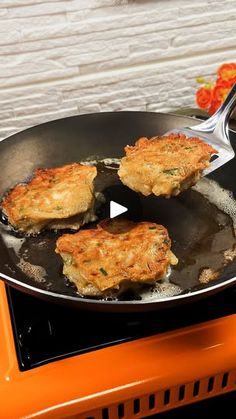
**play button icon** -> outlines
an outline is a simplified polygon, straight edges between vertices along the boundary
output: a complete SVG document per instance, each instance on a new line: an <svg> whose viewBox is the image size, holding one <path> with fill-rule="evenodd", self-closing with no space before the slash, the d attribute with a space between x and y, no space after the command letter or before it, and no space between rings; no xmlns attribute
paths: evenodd
<svg viewBox="0 0 236 419"><path fill-rule="evenodd" d="M110 203L110 218L114 218L128 211L128 208L124 207L124 206L119 204L116 202L111 200Z"/></svg>

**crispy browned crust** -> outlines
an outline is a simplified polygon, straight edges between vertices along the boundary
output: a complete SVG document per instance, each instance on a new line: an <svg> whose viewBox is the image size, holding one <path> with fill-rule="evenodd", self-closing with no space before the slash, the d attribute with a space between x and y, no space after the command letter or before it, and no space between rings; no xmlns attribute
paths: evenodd
<svg viewBox="0 0 236 419"><path fill-rule="evenodd" d="M126 156L122 158L118 174L123 183L135 191L147 195L154 194L158 196L161 195L168 197L177 194L195 184L201 176L204 169L208 167L211 155L217 153L215 149L198 138L188 138L184 135L180 134L172 134L168 136L148 138L141 138L136 142L134 146L125 146Z"/></svg>
<svg viewBox="0 0 236 419"><path fill-rule="evenodd" d="M166 229L161 225L149 222L134 223L129 220L117 220L101 222L96 229L82 230L75 234L65 234L58 239L56 245L56 252L60 254L64 262L63 272L77 287L80 294L85 295L101 295L108 290L113 289L119 289L121 283L152 283L164 277L170 264L176 264L177 260L171 251L171 242Z"/></svg>
<svg viewBox="0 0 236 419"><path fill-rule="evenodd" d="M61 167L45 169L37 169L34 173L32 179L26 184L18 184L5 196L1 203L2 210L7 216L9 221L15 229L29 233L33 233L38 232L44 228L65 228L66 226L78 228L82 224L87 213L93 204L93 181L97 172L95 167L91 166L85 166L75 163Z"/></svg>

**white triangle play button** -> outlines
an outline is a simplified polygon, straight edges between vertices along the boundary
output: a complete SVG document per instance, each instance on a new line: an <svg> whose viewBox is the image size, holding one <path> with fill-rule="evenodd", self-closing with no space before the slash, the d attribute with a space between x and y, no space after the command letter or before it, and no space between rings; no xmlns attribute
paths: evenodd
<svg viewBox="0 0 236 419"><path fill-rule="evenodd" d="M113 201L110 201L110 218L112 218L116 217L125 212L129 210L125 207Z"/></svg>

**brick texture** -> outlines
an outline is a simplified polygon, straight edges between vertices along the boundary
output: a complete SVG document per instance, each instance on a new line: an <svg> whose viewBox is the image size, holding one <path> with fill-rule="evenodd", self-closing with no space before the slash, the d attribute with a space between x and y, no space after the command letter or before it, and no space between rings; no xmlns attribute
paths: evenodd
<svg viewBox="0 0 236 419"><path fill-rule="evenodd" d="M172 111L180 107L195 106L196 76L215 78L215 72L219 64L236 60L236 0L204 0L197 2L184 0L0 0L0 139L36 124L62 117L91 112L131 110L154 111Z"/></svg>

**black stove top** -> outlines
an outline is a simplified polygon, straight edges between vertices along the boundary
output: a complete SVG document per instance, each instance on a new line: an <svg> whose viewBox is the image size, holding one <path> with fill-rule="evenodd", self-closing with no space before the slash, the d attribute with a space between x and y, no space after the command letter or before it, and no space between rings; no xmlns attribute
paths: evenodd
<svg viewBox="0 0 236 419"><path fill-rule="evenodd" d="M180 307L147 313L130 313L126 314L110 313L101 313L88 311L76 310L47 302L25 294L8 286L7 291L20 370L24 371L52 361L124 342L146 336L153 335L236 313L236 287L230 288L191 304L187 303Z"/></svg>

